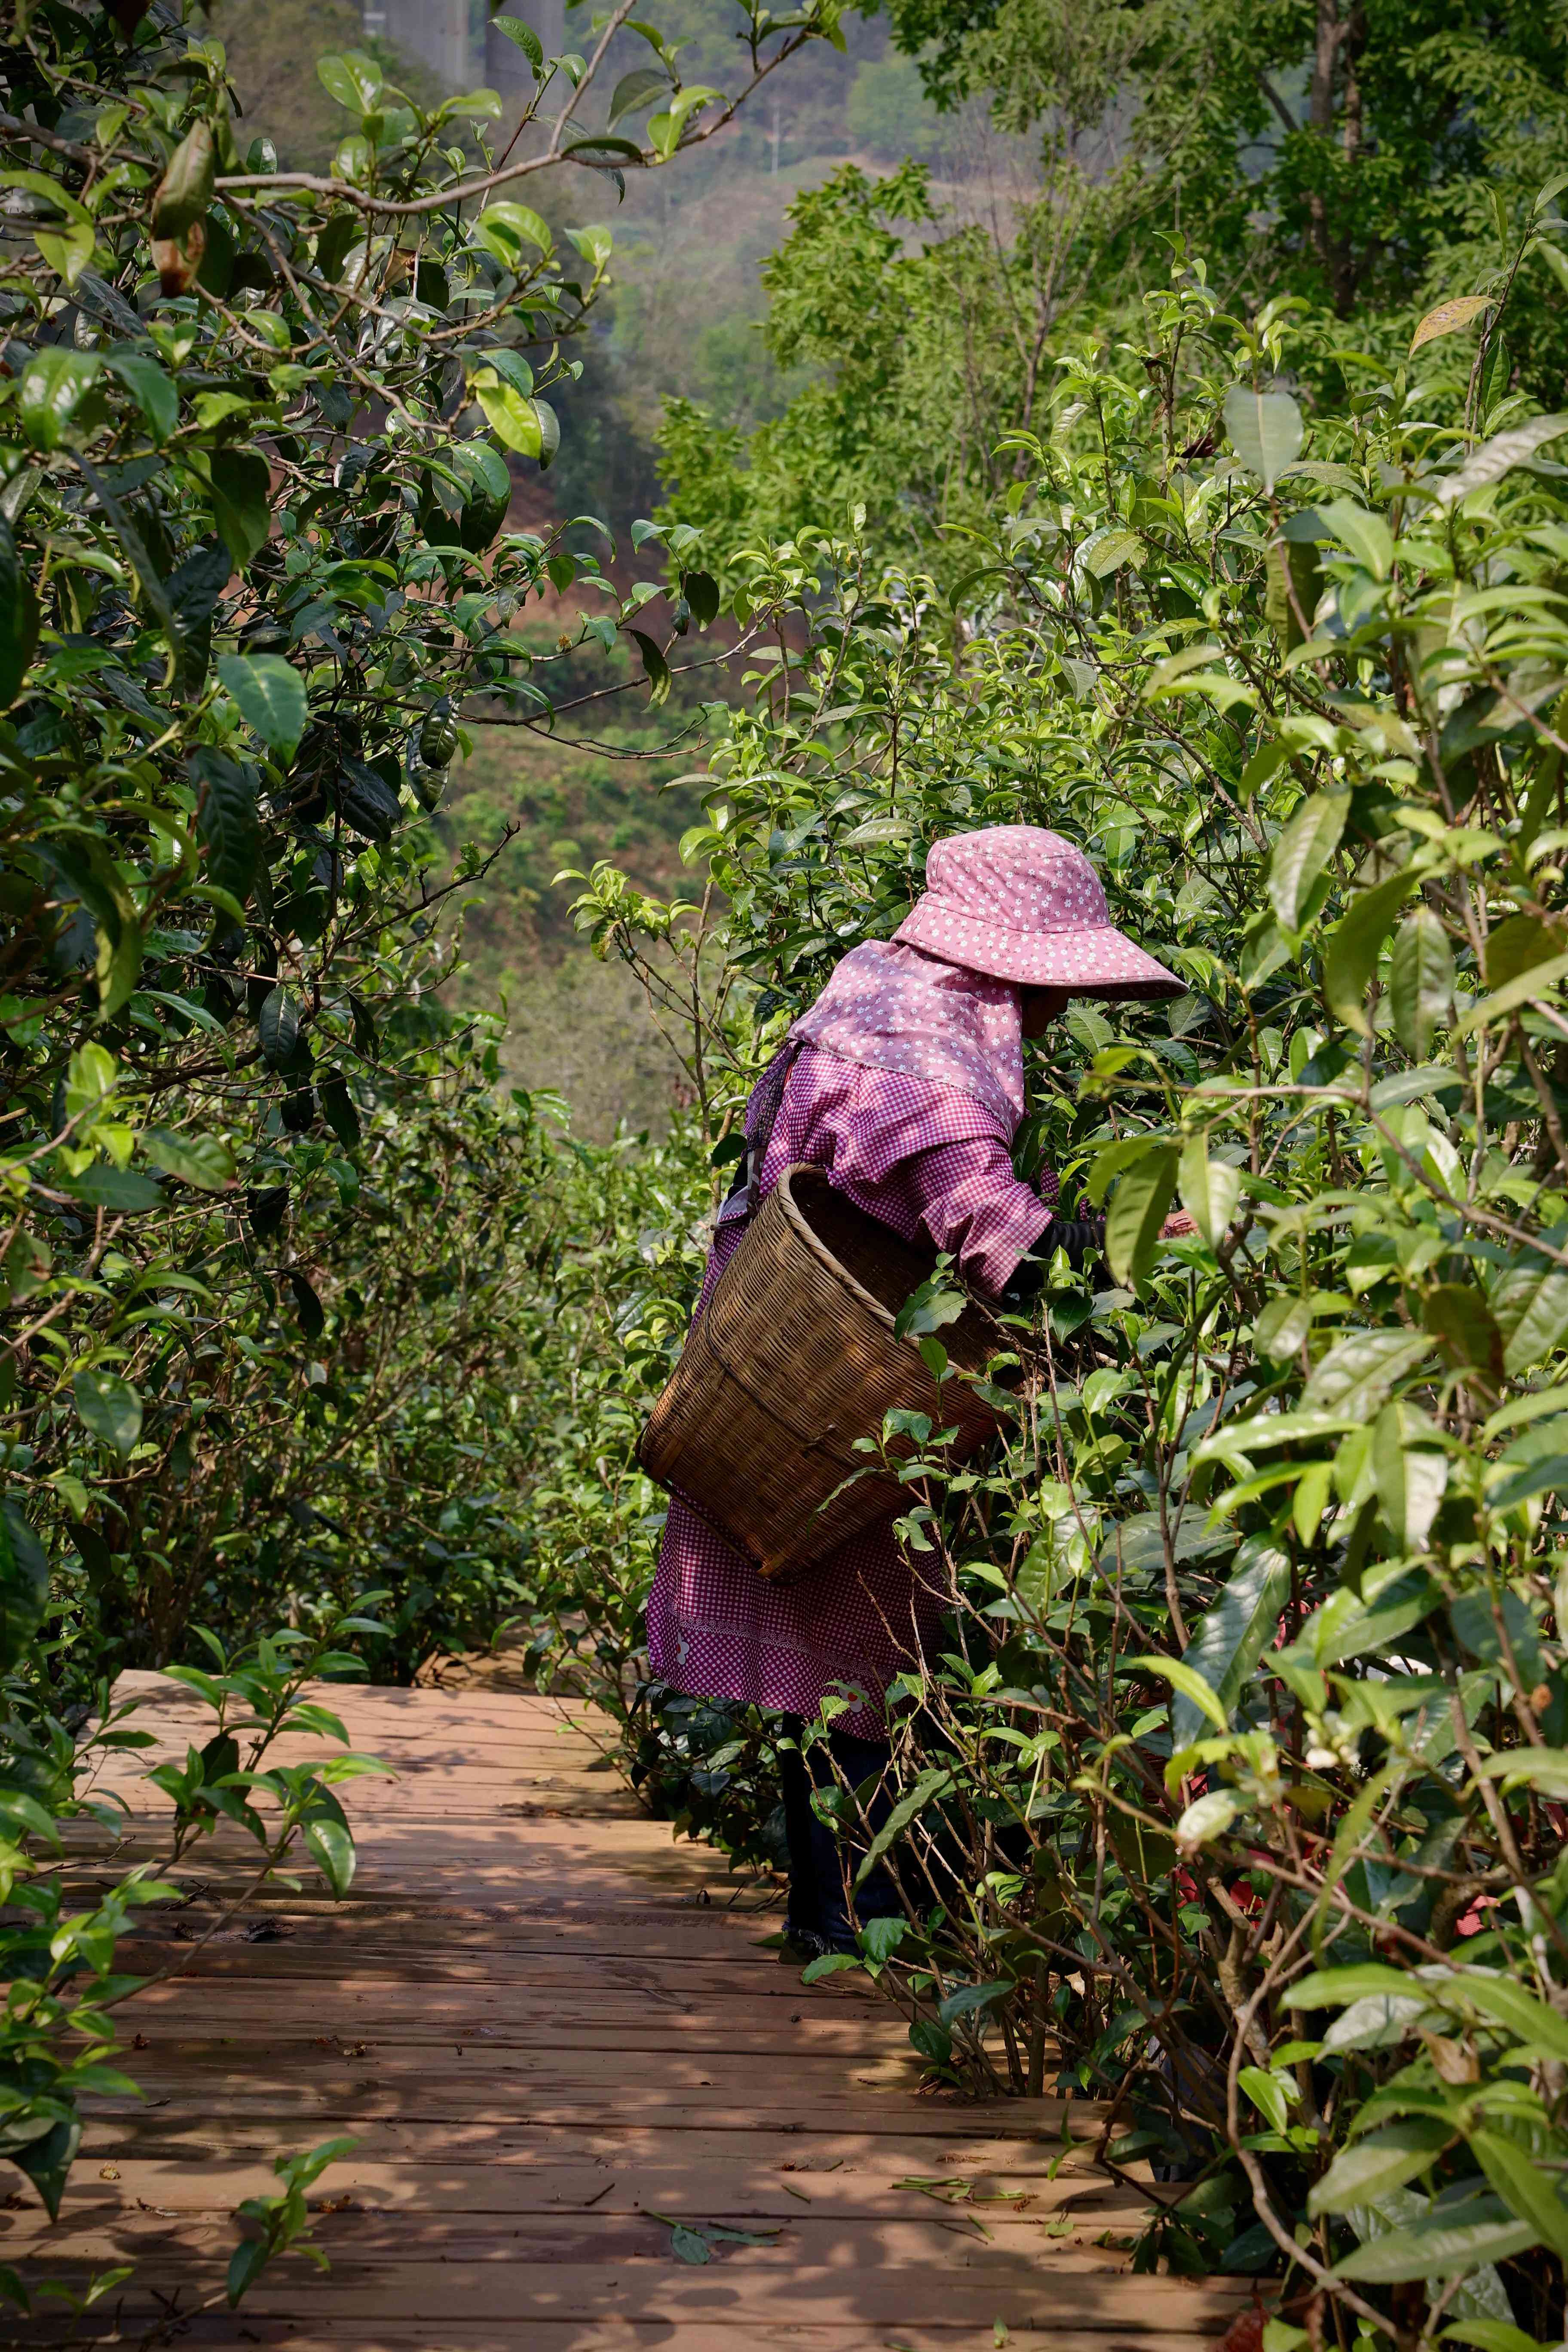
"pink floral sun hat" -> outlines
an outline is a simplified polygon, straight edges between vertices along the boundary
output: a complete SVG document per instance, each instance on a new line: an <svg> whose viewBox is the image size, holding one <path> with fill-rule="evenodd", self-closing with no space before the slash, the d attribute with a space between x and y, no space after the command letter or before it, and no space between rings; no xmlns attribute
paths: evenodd
<svg viewBox="0 0 1568 2352"><path fill-rule="evenodd" d="M893 937L952 965L1025 986L1063 989L1070 993L1122 999L1170 998L1185 992L1184 983L1110 924L1103 887L1087 856L1055 832L1033 826L1002 825L942 838L931 851L927 870L928 887Z"/></svg>

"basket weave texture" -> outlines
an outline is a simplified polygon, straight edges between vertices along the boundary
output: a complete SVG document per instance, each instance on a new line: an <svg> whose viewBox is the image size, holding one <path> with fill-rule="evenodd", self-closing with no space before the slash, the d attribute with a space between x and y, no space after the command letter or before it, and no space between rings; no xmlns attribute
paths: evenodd
<svg viewBox="0 0 1568 2352"><path fill-rule="evenodd" d="M862 1529L909 1504L909 1491L885 1474L867 1475L868 1457L853 1441L879 1434L886 1412L899 1407L930 1415L933 1427L957 1425L953 1454L973 1453L998 1426L999 1416L966 1382L949 1376L940 1392L913 1341L895 1337L894 1318L912 1292L934 1273L934 1255L912 1246L837 1192L821 1169L799 1165L785 1171L750 1224L689 1334L677 1369L644 1430L637 1452L643 1468L752 1559L764 1579L791 1582ZM940 1335L954 1370L981 1374L1000 1339L989 1318L973 1305Z"/></svg>

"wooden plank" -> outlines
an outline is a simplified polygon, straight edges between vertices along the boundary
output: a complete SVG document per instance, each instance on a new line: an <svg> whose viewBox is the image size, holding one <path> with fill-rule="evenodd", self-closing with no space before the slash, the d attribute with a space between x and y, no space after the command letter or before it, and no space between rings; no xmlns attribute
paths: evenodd
<svg viewBox="0 0 1568 2352"><path fill-rule="evenodd" d="M276 2087L236 2074L223 2093L212 2082L174 2076L147 2083L147 2097L161 2105L181 2095L199 2100L215 2125L226 2130L245 2121L275 2125L280 2143L290 2147L375 2122L398 2122L452 2131L488 2126L502 2133L645 2124L654 2119L669 2134L711 2130L734 2113L735 2085L715 2083L709 2099L689 2088L678 2098L651 2084L618 2098L613 2091L573 2095L540 2091L524 2077L510 2092L456 2089L414 2081L406 2090L377 2080ZM847 2088L838 2099L749 2105L746 2117L782 2132L842 2132L851 2119L895 2138L921 2137L935 2144L949 2134L951 2123L910 2097L871 2100L872 2116ZM132 2121L144 2103L96 2097L83 2110L94 2118Z"/></svg>
<svg viewBox="0 0 1568 2352"><path fill-rule="evenodd" d="M646 1998L675 2001L731 1996L741 1981L745 2001L773 2000L801 2004L800 1969L781 1969L773 1952L750 1956L743 1946L721 1959L713 1957L711 1935L679 1939L661 1918L650 1918L641 1934L591 1924L564 1948L560 1929L541 1937L486 1936L483 1956L476 1956L456 1926L448 1945L385 1944L386 1922L380 1918L361 1922L364 1969L353 1972L356 1986L472 1985L538 1995L580 1985L584 1978ZM263 1935L237 1926L202 1944L200 1925L126 1940L118 1949L127 1971L148 1975L174 1968L178 1984L244 1982L260 1988L276 1981L341 1982L345 1954L338 1921L326 1937L302 1932L319 1924L262 1913ZM879 2008L873 1994L825 1986L811 1988L813 2001ZM767 1961L764 1969L747 1966L754 1956Z"/></svg>
<svg viewBox="0 0 1568 2352"><path fill-rule="evenodd" d="M355 1747L388 1755L401 1777L351 1788L362 1864L351 1900L334 1905L313 1885L271 1891L247 1923L220 1919L220 1906L247 1877L246 1843L226 1832L190 1861L190 1901L144 1914L121 1964L140 1973L178 1969L123 2012L146 2102L89 2101L84 2147L55 2229L32 2206L0 2216L0 2260L79 2285L111 2263L133 2262L134 2278L91 2324L98 2343L289 2346L300 2352L982 2352L1002 2320L1017 2352L1187 2352L1225 2327L1250 2288L1132 2278L1126 2249L1148 2209L1145 2197L1092 2169L1100 2109L1058 2100L973 2102L921 2091L901 2019L863 1982L805 1988L771 1948L778 1895L645 1816L607 1769L589 1710L494 1689L374 1691L332 1686L318 1695L342 1712ZM232 2315L221 2294L237 2201L272 2190L274 2156L345 2133L358 2142L312 2194L329 2277L293 2256L271 2266ZM106 1775L137 1807L122 1841L73 1831L69 1878L86 1890L160 1851L159 1810L137 1777L150 1754L178 1754L211 1718L161 1677L132 1677L159 1748ZM754 2230L764 2243L715 2242L720 2259L695 2266L675 2257L670 2219ZM15 2335L17 2344L63 2340L68 2325L46 2316ZM969 2184L962 2206L921 2193L921 2180Z"/></svg>
<svg viewBox="0 0 1568 2352"><path fill-rule="evenodd" d="M996 2342L993 2328L962 2321L948 2326L925 2315L899 2323L895 2332L868 2333L865 2326L752 2319L742 2346L727 2319L688 2321L673 2335L666 2319L532 2320L526 2335L527 2352L981 2352ZM434 2337L426 2324L334 2318L329 2328L245 2311L229 2314L221 2307L181 2313L175 2340L180 2346L287 2347L287 2352L516 2352L523 2338L503 2320L474 2322L447 2318ZM1044 2328L1013 2327L1007 2335L1007 2352L1192 2352L1204 2336L1130 2328L1068 2329L1053 2325ZM118 2299L122 2326L93 2335L93 2343L144 2347L171 2336L142 2334L165 2315ZM29 2335L27 2342L82 2343L64 2319L50 2333Z"/></svg>
<svg viewBox="0 0 1568 2352"><path fill-rule="evenodd" d="M955 2130L952 2112L942 2135L873 2134L854 2128L783 2132L742 2121L733 2129L699 2127L675 2136L659 2126L590 2125L532 2129L525 2123L434 2126L429 2120L367 2119L355 2126L359 2139L340 2177L352 2187L362 2167L388 2167L426 2194L431 2169L451 2176L551 2174L552 2168L595 2167L602 2179L633 2167L723 2172L752 2180L771 2171L795 2177L814 2190L816 2175L857 2171L885 2178L965 2176L1033 2189L1061 2151L1059 2143ZM208 2176L216 2163L256 2160L279 2145L265 2120L222 2122L166 2107L88 2122L82 2161L89 2167L139 2158Z"/></svg>
<svg viewBox="0 0 1568 2352"><path fill-rule="evenodd" d="M806 2054L908 2060L910 2049L900 2021L768 2002L760 2021L757 2004L732 2000L706 2004L650 2000L647 1996L598 1996L564 2021L547 1998L499 2008L493 2000L421 2000L419 1989L398 1988L407 2007L392 2011L385 2000L355 2008L348 2027L316 2032L318 2021L303 2014L281 2022L253 1997L232 2004L199 1998L195 1986L159 1987L136 2006L137 2028L161 2064L177 2063L242 2039L298 2042L306 2052L322 2050L416 2053L421 2069L432 2063L429 2053L531 2052L546 2037L557 2050L660 2053L672 2048L706 2056ZM222 1979L224 1990L243 1989Z"/></svg>
<svg viewBox="0 0 1568 2352"><path fill-rule="evenodd" d="M1071 2236L1044 2237L1061 2221L1044 2215L999 2230L963 2215L911 2219L795 2212L773 2221L722 2204L690 2215L697 2221L767 2236L769 2242L751 2247L719 2241L717 2269L742 2271L749 2281L758 2271L817 2269L905 2271L955 2263L1032 2286L1047 2256L1055 2279L1105 2278L1102 2252L1089 2242L1111 2228L1125 2235L1133 2211L1124 2200L1116 2215L1088 2214ZM550 2268L671 2261L671 2223L645 2211L603 2210L499 2216L382 2214L356 2209L328 2213L314 2231L342 2284L377 2270L443 2263L528 2265ZM148 2201L139 2209L68 2216L47 2237L50 2260L87 2265L200 2256L228 2219L222 2210L194 2216L160 2211Z"/></svg>
<svg viewBox="0 0 1568 2352"><path fill-rule="evenodd" d="M1143 2200L1085 2166L1048 2177L1043 2154L1022 2143L1001 2158L991 2148L956 2158L909 2144L889 2156L882 2143L859 2142L855 2156L779 2161L775 2139L760 2134L755 2158L693 2158L650 2134L641 2150L614 2142L614 2158L552 2149L507 2154L489 2163L382 2161L356 2153L332 2168L330 2203L350 2199L355 2210L377 2218L405 2213L507 2223L526 2215L671 2213L695 2218L801 2222L805 2218L976 2219L994 2234L1035 2228L1067 2210L1098 2229L1122 2226L1145 2210ZM276 2185L270 2166L233 2153L211 2162L126 2152L105 2163L95 2147L74 2172L62 2206L62 2228L109 2228L122 2210L223 2219L242 2198L266 2193ZM966 2180L979 2200L963 2207L910 2185L915 2179ZM32 2207L8 2222L8 2248L49 2228L39 2209ZM1174 2188L1150 2192L1163 2199L1183 2193Z"/></svg>
<svg viewBox="0 0 1568 2352"><path fill-rule="evenodd" d="M506 2317L520 2348L539 2319L660 2318L672 2327L723 2315L742 2328L762 2320L898 2328L939 2308L950 2325L1058 2327L1205 2335L1223 2328L1247 2296L1245 2289L1113 2276L1046 2262L981 2264L954 2240L954 2251L931 2262L889 2269L839 2264L826 2270L757 2259L758 2250L742 2248L707 2266L653 2257L606 2262L507 2260L358 2263L340 2253L328 2278L297 2276L299 2263L270 2268L245 2299L245 2318L309 2315L316 2320L416 2321L432 2326Z"/></svg>

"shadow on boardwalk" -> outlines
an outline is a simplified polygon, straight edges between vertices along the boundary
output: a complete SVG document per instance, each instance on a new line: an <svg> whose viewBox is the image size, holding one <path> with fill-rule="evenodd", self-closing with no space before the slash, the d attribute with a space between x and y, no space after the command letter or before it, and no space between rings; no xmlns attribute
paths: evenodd
<svg viewBox="0 0 1568 2352"><path fill-rule="evenodd" d="M352 1790L362 1863L349 1903L280 1892L192 1956L188 1974L138 1999L125 2013L145 2102L97 2100L58 2227L19 2203L0 2213L0 2259L76 2284L116 2263L136 2273L70 2340L379 2352L868 2352L1050 2346L1053 2352L1191 2352L1235 2315L1241 2288L1132 2278L1117 2246L1138 2210L1078 2158L1048 2179L1064 2125L1058 2101L973 2103L920 2094L900 2020L865 1989L810 1988L760 1945L776 1917L739 1908L722 1860L647 1819L604 1763L581 1711L550 1697L332 1688L355 1747L384 1756L400 1778ZM269 2159L344 2133L359 2142L312 2192L330 2276L294 2255L276 2263L232 2315L221 2295L239 2199L275 2188ZM225 1850L206 1848L187 1909L158 1913L123 1966L165 1966L223 1907ZM148 1700L142 1718L181 1753L196 1717L174 1685L135 1675ZM757 2246L718 2241L707 2264L677 2258L674 2222L722 2224L765 2238ZM157 1845L145 1811L114 1856L115 1869ZM950 2205L910 2181L975 2183L974 2201ZM83 1880L110 1865L83 1840Z"/></svg>

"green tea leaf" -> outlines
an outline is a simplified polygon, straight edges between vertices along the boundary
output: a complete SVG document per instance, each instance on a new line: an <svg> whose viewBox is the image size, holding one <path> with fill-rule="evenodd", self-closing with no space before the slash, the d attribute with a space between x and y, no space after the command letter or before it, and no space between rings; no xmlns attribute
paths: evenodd
<svg viewBox="0 0 1568 2352"><path fill-rule="evenodd" d="M1193 1218L1204 1240L1213 1248L1222 1240L1234 1217L1240 1194L1240 1170L1224 1161L1209 1158L1207 1136L1200 1132L1190 1137L1181 1150L1178 1171L1178 1188L1182 1203Z"/></svg>
<svg viewBox="0 0 1568 2352"><path fill-rule="evenodd" d="M1269 866L1268 896L1278 919L1288 930L1299 929L1311 890L1339 845L1350 810L1349 790L1336 789L1313 794L1300 805L1275 844Z"/></svg>
<svg viewBox="0 0 1568 2352"><path fill-rule="evenodd" d="M110 1371L84 1368L75 1375L73 1392L79 1415L87 1430L122 1460L129 1456L140 1438L142 1422L142 1402L135 1390L124 1379Z"/></svg>
<svg viewBox="0 0 1568 2352"><path fill-rule="evenodd" d="M217 665L219 677L249 725L282 764L291 760L303 736L309 714L304 681L288 661L274 654L222 656Z"/></svg>
<svg viewBox="0 0 1568 2352"><path fill-rule="evenodd" d="M312 1341L321 1338L325 1328L325 1313L320 1297L309 1278L296 1269L289 1274L288 1279L294 1297L296 1311L301 1330L306 1339Z"/></svg>
<svg viewBox="0 0 1568 2352"><path fill-rule="evenodd" d="M1428 908L1418 907L1405 919L1394 938L1389 989L1394 1029L1401 1044L1419 1060L1425 1060L1436 1031L1451 1023L1454 1012L1455 964L1447 935L1439 919Z"/></svg>
<svg viewBox="0 0 1568 2352"><path fill-rule="evenodd" d="M1242 1545L1224 1591L1198 1623L1182 1660L1183 1665L1215 1693L1223 1722L1226 1724L1276 1628L1291 1590L1289 1556L1264 1537L1252 1537ZM1170 1712L1173 1746L1185 1747L1200 1737L1203 1709L1185 1690L1179 1694Z"/></svg>
<svg viewBox="0 0 1568 2352"><path fill-rule="evenodd" d="M243 906L250 893L262 856L262 837L254 783L240 764L217 752L204 749L193 755L190 772L202 795L197 810L196 831L205 853L207 878Z"/></svg>
<svg viewBox="0 0 1568 2352"><path fill-rule="evenodd" d="M537 33L527 21L509 14L491 16L489 21L491 26L526 54L538 79L544 63L544 52Z"/></svg>
<svg viewBox="0 0 1568 2352"><path fill-rule="evenodd" d="M211 452L210 477L215 518L220 533L237 565L243 568L268 541L271 517L271 477L267 459L253 450L225 446Z"/></svg>
<svg viewBox="0 0 1568 2352"><path fill-rule="evenodd" d="M50 452L72 437L79 422L85 424L94 411L92 398L104 364L97 353L84 352L56 345L35 354L22 370L16 410L24 433L34 447Z"/></svg>
<svg viewBox="0 0 1568 2352"><path fill-rule="evenodd" d="M1496 2220L1445 2226L1437 2221L1390 2231L1357 2248L1335 2265L1333 2276L1357 2283L1384 2284L1430 2278L1444 2278L1511 2257L1540 2242L1532 2226L1500 2216Z"/></svg>
<svg viewBox="0 0 1568 2352"><path fill-rule="evenodd" d="M16 702L33 658L39 632L39 613L36 596L8 523L0 517L0 713Z"/></svg>
<svg viewBox="0 0 1568 2352"><path fill-rule="evenodd" d="M198 1133L177 1135L154 1127L142 1131L140 1140L144 1155L165 1172L204 1192L217 1192L227 1191L237 1179L237 1165L232 1150L217 1138Z"/></svg>
<svg viewBox="0 0 1568 2352"><path fill-rule="evenodd" d="M1453 2137L1450 2126L1436 2117L1414 2116L1397 2121L1339 2151L1325 2176L1310 2190L1307 2208L1310 2214L1341 2213L1405 2184L1428 2170Z"/></svg>
<svg viewBox="0 0 1568 2352"><path fill-rule="evenodd" d="M12 1501L0 1502L0 1671L10 1673L20 1662L42 1622L48 1599L49 1573L47 1554L19 1507Z"/></svg>
<svg viewBox="0 0 1568 2352"><path fill-rule="evenodd" d="M298 1011L286 987L279 985L271 990L263 1002L258 1018L258 1029L264 1055L271 1067L279 1068L291 1059L300 1039L300 1032Z"/></svg>
<svg viewBox="0 0 1568 2352"><path fill-rule="evenodd" d="M304 1843L335 1897L341 1901L347 1895L354 1876L357 1857L353 1838L346 1826L335 1820L324 1818L308 1821L303 1830Z"/></svg>
<svg viewBox="0 0 1568 2352"><path fill-rule="evenodd" d="M356 49L325 56L317 59L316 71L321 83L333 100L346 110L362 115L374 110L382 97L383 77L379 65L369 56Z"/></svg>
<svg viewBox="0 0 1568 2352"><path fill-rule="evenodd" d="M542 435L537 403L523 396L509 383L502 383L493 368L482 370L474 381L474 393L489 423L506 446L527 457L539 459L542 450Z"/></svg>
<svg viewBox="0 0 1568 2352"><path fill-rule="evenodd" d="M671 675L668 664L661 649L646 633L634 628L627 631L637 646L650 689L649 701L652 705L660 704L667 698L670 689Z"/></svg>
<svg viewBox="0 0 1568 2352"><path fill-rule="evenodd" d="M921 1772L911 1788L893 1804L886 1819L870 1842L858 1869L854 1884L859 1887L913 1822L931 1805L950 1794L954 1785L952 1773L944 1767L932 1767Z"/></svg>
<svg viewBox="0 0 1568 2352"><path fill-rule="evenodd" d="M1302 1407L1308 1412L1329 1412L1369 1422L1386 1401L1395 1384L1431 1353L1433 1341L1426 1335L1396 1329L1356 1331L1336 1343L1313 1370L1302 1395Z"/></svg>
<svg viewBox="0 0 1568 2352"><path fill-rule="evenodd" d="M116 347L105 353L105 365L132 393L155 441L167 440L177 428L179 414L179 387L164 367L149 353Z"/></svg>
<svg viewBox="0 0 1568 2352"><path fill-rule="evenodd" d="M1304 422L1298 404L1289 394L1259 392L1239 384L1227 393L1224 404L1225 432L1241 462L1270 493L1285 467L1300 456L1305 437Z"/></svg>
<svg viewBox="0 0 1568 2352"><path fill-rule="evenodd" d="M1568 1339L1568 1271L1547 1265L1524 1264L1508 1269L1491 1294L1490 1309L1503 1340L1504 1369L1510 1377L1521 1377Z"/></svg>
<svg viewBox="0 0 1568 2352"><path fill-rule="evenodd" d="M1119 1175L1106 1225L1106 1256L1115 1280L1136 1286L1147 1277L1158 1251L1161 1228L1169 1211L1175 1188L1179 1154L1174 1143L1159 1143L1150 1148Z"/></svg>
<svg viewBox="0 0 1568 2352"><path fill-rule="evenodd" d="M36 2187L52 2222L58 2220L62 2197L81 2139L81 2126L74 2117L58 2121L37 2137L7 2148L6 2153Z"/></svg>
<svg viewBox="0 0 1568 2352"><path fill-rule="evenodd" d="M1543 447L1568 432L1568 415L1545 415L1503 431L1481 446L1458 471L1443 479L1436 493L1444 506L1452 507L1477 490L1489 487L1515 467L1527 462Z"/></svg>

